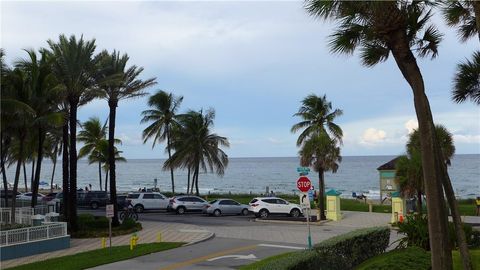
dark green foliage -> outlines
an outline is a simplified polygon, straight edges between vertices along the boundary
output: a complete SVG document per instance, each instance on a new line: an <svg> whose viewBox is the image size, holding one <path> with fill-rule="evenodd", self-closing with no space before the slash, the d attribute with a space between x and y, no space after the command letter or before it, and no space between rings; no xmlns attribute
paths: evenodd
<svg viewBox="0 0 480 270"><path fill-rule="evenodd" d="M428 225L428 220L426 215L407 215L404 222L395 224L398 226L398 233L404 234L406 236L399 240L398 248L405 248L410 246L414 246L422 248L425 250L430 250L429 240Z"/></svg>
<svg viewBox="0 0 480 270"><path fill-rule="evenodd" d="M134 219L130 218L127 218L122 222L121 227L124 229L130 229L135 227L137 223Z"/></svg>
<svg viewBox="0 0 480 270"><path fill-rule="evenodd" d="M315 248L322 258L322 263L325 263L329 265L329 269L350 269L366 260L382 253L385 251L389 244L390 234L390 229L387 227L375 227L373 228L359 229L346 234L334 237L315 245Z"/></svg>
<svg viewBox="0 0 480 270"><path fill-rule="evenodd" d="M396 250L380 255L365 262L355 269L359 270L425 270L430 269L431 265L430 258L430 254L422 248L416 247L408 247L410 248Z"/></svg>
<svg viewBox="0 0 480 270"><path fill-rule="evenodd" d="M396 225L398 228L398 233L404 234L406 236L398 241L399 243L398 248L404 248L414 246L422 248L426 250L430 250L429 240L428 225L428 219L426 215L407 215L405 221L402 223L397 223ZM472 226L468 224L463 224L463 229L466 237L467 243L470 247L478 247L480 242L480 232L473 231ZM458 248L454 226L453 222L449 222L449 241L452 249Z"/></svg>
<svg viewBox="0 0 480 270"><path fill-rule="evenodd" d="M98 229L104 229L109 227L108 222L109 222L107 218L103 216L94 216L91 214L82 214L78 216L78 222L79 230Z"/></svg>
<svg viewBox="0 0 480 270"><path fill-rule="evenodd" d="M77 238L84 238L107 237L108 235L109 221L106 217L102 216L95 216L91 214L82 214L78 216L78 226L79 230L76 232L72 232L72 237ZM129 234L138 231L142 229L141 223L137 222L133 220L128 219L123 222L122 226L112 227L112 236L115 236Z"/></svg>

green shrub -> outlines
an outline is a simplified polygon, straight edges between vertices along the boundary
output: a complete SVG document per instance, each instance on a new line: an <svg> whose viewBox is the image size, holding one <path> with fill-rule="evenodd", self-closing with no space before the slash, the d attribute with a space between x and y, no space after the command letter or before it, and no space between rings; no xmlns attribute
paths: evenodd
<svg viewBox="0 0 480 270"><path fill-rule="evenodd" d="M298 252L294 252L270 262L267 264L262 264L252 265L252 267L248 267L251 269L266 270L302 270L313 269L320 270L329 268L322 268L322 263L320 259L319 254L315 251L300 251Z"/></svg>
<svg viewBox="0 0 480 270"><path fill-rule="evenodd" d="M410 247L405 249L399 249L385 253L373 258L366 261L356 268L358 270L426 270L431 268L430 254L426 251L419 247Z"/></svg>
<svg viewBox="0 0 480 270"><path fill-rule="evenodd" d="M78 215L78 221L77 219L78 229L81 230L88 230L91 226L92 223L94 223L95 217L91 214L82 214Z"/></svg>
<svg viewBox="0 0 480 270"><path fill-rule="evenodd" d="M480 231L472 230L472 233L471 238L470 238L468 243L471 248L480 248Z"/></svg>
<svg viewBox="0 0 480 270"><path fill-rule="evenodd" d="M329 269L335 270L336 269L350 269L368 259L383 253L389 245L390 233L390 229L387 227L375 227L373 228L359 229L346 234L334 237L315 245L315 248L322 260L322 264L327 264Z"/></svg>
<svg viewBox="0 0 480 270"><path fill-rule="evenodd" d="M398 248L404 248L414 246L420 247L426 250L430 250L429 240L428 223L428 219L426 215L413 215L407 215L405 221L402 223L398 223L395 225L399 228L398 233L404 234L406 236L398 240L399 243ZM471 225L467 224L462 225L464 231L467 242L471 247L475 247L476 242L478 248L478 240L474 240L476 239ZM448 226L449 232L449 242L452 249L456 249L458 247L457 243L456 238L455 228L453 223L450 221Z"/></svg>

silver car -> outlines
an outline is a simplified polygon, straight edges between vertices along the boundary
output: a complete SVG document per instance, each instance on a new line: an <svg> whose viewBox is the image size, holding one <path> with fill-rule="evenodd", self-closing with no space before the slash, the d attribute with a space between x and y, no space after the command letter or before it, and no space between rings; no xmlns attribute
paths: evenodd
<svg viewBox="0 0 480 270"><path fill-rule="evenodd" d="M204 208L208 203L207 201L199 197L195 196L176 196L178 197L173 197L171 198L167 207L167 211L174 211L178 214L183 214L186 212L202 212Z"/></svg>
<svg viewBox="0 0 480 270"><path fill-rule="evenodd" d="M248 205L241 204L231 199L218 199L210 202L206 205L203 212L207 214L216 216L232 214L233 215L247 215L249 214Z"/></svg>

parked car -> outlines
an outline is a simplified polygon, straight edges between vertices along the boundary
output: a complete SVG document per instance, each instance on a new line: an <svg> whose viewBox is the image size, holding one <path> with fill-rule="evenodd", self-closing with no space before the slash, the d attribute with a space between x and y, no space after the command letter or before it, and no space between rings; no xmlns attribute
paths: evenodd
<svg viewBox="0 0 480 270"><path fill-rule="evenodd" d="M126 200L128 195L121 194L117 194L117 208L120 210L122 210L125 204L125 200Z"/></svg>
<svg viewBox="0 0 480 270"><path fill-rule="evenodd" d="M302 213L300 205L291 203L283 199L275 197L258 197L260 198L255 198L249 203L250 207L249 206L249 211L254 213L257 217L266 218L270 215L289 215L293 217L299 217Z"/></svg>
<svg viewBox="0 0 480 270"><path fill-rule="evenodd" d="M248 205L241 204L238 202L234 200L230 199L218 199L210 202L206 205L203 211L203 212L207 214L216 216L232 214L237 215L247 215L249 214Z"/></svg>
<svg viewBox="0 0 480 270"><path fill-rule="evenodd" d="M23 193L19 195L16 196L17 200L21 200L30 201L32 200L32 192L27 192L29 193ZM45 196L44 194L38 193L37 196L37 201L43 201Z"/></svg>
<svg viewBox="0 0 480 270"><path fill-rule="evenodd" d="M162 194L157 192L142 192L140 193L132 193L128 194L127 199L131 200L133 205L136 212L140 213L146 210L150 210L167 209L169 202L168 198Z"/></svg>
<svg viewBox="0 0 480 270"><path fill-rule="evenodd" d="M187 196L182 196L172 197L169 202L167 209L167 211L174 211L178 214L183 214L186 212L192 212L197 211L201 212L208 203L207 201L199 197L195 196L185 195Z"/></svg>
<svg viewBox="0 0 480 270"><path fill-rule="evenodd" d="M80 191L81 192L77 192L77 204L78 206L89 207L92 209L97 209L106 205L109 201L109 194L105 191L88 191L84 192Z"/></svg>
<svg viewBox="0 0 480 270"><path fill-rule="evenodd" d="M46 195L45 194L44 200L47 201L52 201L55 197L56 199L57 192L52 192L50 193Z"/></svg>

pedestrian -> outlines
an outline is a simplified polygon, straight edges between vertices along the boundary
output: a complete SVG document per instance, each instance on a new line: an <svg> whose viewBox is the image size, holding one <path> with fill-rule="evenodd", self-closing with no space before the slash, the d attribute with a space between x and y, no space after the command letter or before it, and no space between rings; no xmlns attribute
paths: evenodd
<svg viewBox="0 0 480 270"><path fill-rule="evenodd" d="M480 196L478 197L477 197L475 201L476 207L476 215L479 216L480 216Z"/></svg>
<svg viewBox="0 0 480 270"><path fill-rule="evenodd" d="M85 187L85 191L89 191L89 189L86 185Z"/></svg>
<svg viewBox="0 0 480 270"><path fill-rule="evenodd" d="M92 186L93 185L89 184L89 190L92 190Z"/></svg>

